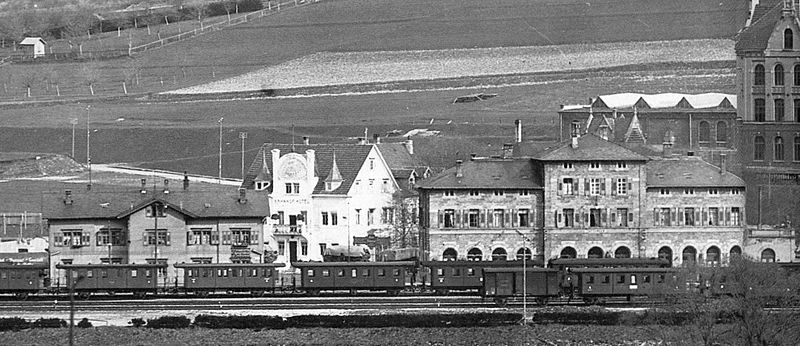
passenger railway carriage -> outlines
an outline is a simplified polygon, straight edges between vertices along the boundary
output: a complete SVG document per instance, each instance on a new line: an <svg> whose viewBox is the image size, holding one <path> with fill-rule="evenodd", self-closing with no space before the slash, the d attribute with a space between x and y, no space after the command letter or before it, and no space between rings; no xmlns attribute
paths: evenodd
<svg viewBox="0 0 800 346"><path fill-rule="evenodd" d="M391 294L395 295L405 288L407 284L411 284L412 279L417 263L412 261L397 261L393 262L293 262L292 266L301 269L301 286L310 295L317 295L322 291L332 291L347 290L354 294L359 290L380 291L386 291Z"/></svg>
<svg viewBox="0 0 800 346"><path fill-rule="evenodd" d="M49 287L49 280L47 277L48 265L44 263L22 264L0 263L0 293L5 294L13 294L19 299L25 299L31 294L36 294Z"/></svg>
<svg viewBox="0 0 800 346"><path fill-rule="evenodd" d="M601 298L616 297L623 297L630 301L636 296L662 296L669 292L674 292L681 289L678 269L669 268L574 268L571 272L577 276L577 293L588 303L597 303Z"/></svg>
<svg viewBox="0 0 800 346"><path fill-rule="evenodd" d="M489 298L494 298L495 302L500 306L505 306L508 297L535 297L539 303L544 304L550 298L554 298L560 295L560 289L559 272L553 269L545 268L498 267L490 267L483 269L483 296Z"/></svg>
<svg viewBox="0 0 800 346"><path fill-rule="evenodd" d="M191 293L201 296L206 296L210 293L221 292L249 292L255 295L262 295L268 291L274 292L280 281L277 269L286 266L282 263L232 264L234 263L214 264L182 263L173 265L183 272L183 287L187 293Z"/></svg>
<svg viewBox="0 0 800 346"><path fill-rule="evenodd" d="M149 293L156 294L169 286L169 282L158 282L158 272L164 272L168 266L165 262L160 264L57 264L56 268L63 271L63 275L59 280L59 285L58 289L63 291L69 289L69 283L73 283L75 292L83 298L87 298L94 293L105 293L111 295L119 293L130 293L138 297L143 297Z"/></svg>
<svg viewBox="0 0 800 346"><path fill-rule="evenodd" d="M483 281L485 268L508 267L523 267L522 261L469 261L461 260L459 261L425 261L421 262L422 266L430 269L430 276L429 287L440 294L445 294L451 291L477 291L482 292L484 288ZM543 261L537 261L529 260L526 264L527 267L542 267Z"/></svg>

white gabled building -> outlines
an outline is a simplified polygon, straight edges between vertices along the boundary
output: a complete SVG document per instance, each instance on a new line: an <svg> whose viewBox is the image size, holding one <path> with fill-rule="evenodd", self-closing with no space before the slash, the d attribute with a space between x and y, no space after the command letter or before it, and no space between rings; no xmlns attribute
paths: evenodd
<svg viewBox="0 0 800 346"><path fill-rule="evenodd" d="M270 215L264 239L268 246L277 252L277 262L288 263L299 260L322 260L325 248L337 245L353 245L353 237L365 237L371 229L378 235L386 235L393 216L393 195L399 187L389 166L375 144L305 144L299 145L266 143L262 146L246 175L243 187L268 195Z"/></svg>

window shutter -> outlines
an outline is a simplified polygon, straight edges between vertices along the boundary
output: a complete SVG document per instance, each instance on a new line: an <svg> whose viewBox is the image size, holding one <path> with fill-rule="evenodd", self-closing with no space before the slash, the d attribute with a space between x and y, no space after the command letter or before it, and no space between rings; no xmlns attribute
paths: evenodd
<svg viewBox="0 0 800 346"><path fill-rule="evenodd" d="M482 228L486 228L486 211L479 211L480 219L480 227Z"/></svg>
<svg viewBox="0 0 800 346"><path fill-rule="evenodd" d="M606 191L605 190L606 185L605 183L606 179L604 178L603 177L600 181L600 193L601 195L605 195Z"/></svg>
<svg viewBox="0 0 800 346"><path fill-rule="evenodd" d="M511 209L510 211L511 217L510 216L511 222L511 227L517 227L519 222L518 221L519 218L516 210L515 209Z"/></svg>
<svg viewBox="0 0 800 346"><path fill-rule="evenodd" d="M436 212L431 211L430 213L429 211L429 223L428 227L431 228L437 228L438 226L438 217Z"/></svg>
<svg viewBox="0 0 800 346"><path fill-rule="evenodd" d="M252 231L251 234L251 244L258 244L259 240L259 231Z"/></svg>
<svg viewBox="0 0 800 346"><path fill-rule="evenodd" d="M725 225L727 226L731 225L731 212L730 208L725 208L725 214L726 216L725 221Z"/></svg>
<svg viewBox="0 0 800 346"><path fill-rule="evenodd" d="M615 212L611 213L610 214L610 221L612 226L616 226L616 217L617 213Z"/></svg>
<svg viewBox="0 0 800 346"><path fill-rule="evenodd" d="M654 226L659 226L660 224L660 217L658 208L654 208L654 215L653 213L654 219L654 223L653 221Z"/></svg>
<svg viewBox="0 0 800 346"><path fill-rule="evenodd" d="M634 220L634 215L632 212L628 214L629 216L629 222L633 222Z"/></svg>
<svg viewBox="0 0 800 346"><path fill-rule="evenodd" d="M602 211L601 209L601 216L600 225L602 226L606 226L607 224L607 209L603 209Z"/></svg>
<svg viewBox="0 0 800 346"><path fill-rule="evenodd" d="M685 221L685 217L684 213L683 208L678 208L678 225L680 226L684 225Z"/></svg>
<svg viewBox="0 0 800 346"><path fill-rule="evenodd" d="M561 221L562 215L557 210L554 214L554 223L556 228L560 228L561 226Z"/></svg>
<svg viewBox="0 0 800 346"><path fill-rule="evenodd" d="M444 219L444 215L442 210L439 210L438 213L438 219L437 228L441 228L443 227Z"/></svg>
<svg viewBox="0 0 800 346"><path fill-rule="evenodd" d="M574 179L573 182L573 187L572 194L574 195L578 195L578 188L579 186L578 179Z"/></svg>
<svg viewBox="0 0 800 346"><path fill-rule="evenodd" d="M493 219L492 210L487 210L487 225L488 227L492 227L493 223Z"/></svg>
<svg viewBox="0 0 800 346"><path fill-rule="evenodd" d="M703 207L702 216L702 225L707 225L708 221L708 211L704 208Z"/></svg>
<svg viewBox="0 0 800 346"><path fill-rule="evenodd" d="M612 196L616 195L617 191L617 183L616 179L612 178L611 190L611 194Z"/></svg>
<svg viewBox="0 0 800 346"><path fill-rule="evenodd" d="M695 211L695 213L694 226L698 226L702 225L701 215L700 208L696 208Z"/></svg>
<svg viewBox="0 0 800 346"><path fill-rule="evenodd" d="M721 207L718 211L718 225L724 225L724 209L722 208Z"/></svg>
<svg viewBox="0 0 800 346"><path fill-rule="evenodd" d="M672 207L670 210L672 215L671 217L671 221L673 225L676 225L677 223L677 208L672 209Z"/></svg>
<svg viewBox="0 0 800 346"><path fill-rule="evenodd" d="M86 235L82 235L81 244L82 245L90 245L90 235L88 234L84 234Z"/></svg>
<svg viewBox="0 0 800 346"><path fill-rule="evenodd" d="M62 246L63 244L63 234L60 232L55 232L54 235L54 246Z"/></svg>
<svg viewBox="0 0 800 346"><path fill-rule="evenodd" d="M461 217L462 213L461 210L456 210L454 213L455 221L454 219L455 223L454 228L461 228Z"/></svg>
<svg viewBox="0 0 800 346"><path fill-rule="evenodd" d="M214 230L213 232L212 230L210 242L213 245L218 245L220 241L219 238L219 230Z"/></svg>
<svg viewBox="0 0 800 346"><path fill-rule="evenodd" d="M590 186L589 179L584 178L584 195L588 196L589 194Z"/></svg>
<svg viewBox="0 0 800 346"><path fill-rule="evenodd" d="M633 183L629 182L627 184L628 195L631 195L632 193L632 184Z"/></svg>
<svg viewBox="0 0 800 346"><path fill-rule="evenodd" d="M589 225L589 214L588 212L584 212L583 214L584 218L583 216L584 227L588 227Z"/></svg>
<svg viewBox="0 0 800 346"><path fill-rule="evenodd" d="M193 245L194 241L193 240L193 232L191 231L187 231L186 233L186 237L187 241L186 245Z"/></svg>
<svg viewBox="0 0 800 346"><path fill-rule="evenodd" d="M170 232L166 232L166 237L165 241L167 246L171 245L171 236Z"/></svg>
<svg viewBox="0 0 800 346"><path fill-rule="evenodd" d="M564 183L559 182L558 185L557 191L557 195L561 195L562 194L563 184Z"/></svg>
<svg viewBox="0 0 800 346"><path fill-rule="evenodd" d="M510 227L511 223L511 214L509 210L504 210L504 214L503 227Z"/></svg>

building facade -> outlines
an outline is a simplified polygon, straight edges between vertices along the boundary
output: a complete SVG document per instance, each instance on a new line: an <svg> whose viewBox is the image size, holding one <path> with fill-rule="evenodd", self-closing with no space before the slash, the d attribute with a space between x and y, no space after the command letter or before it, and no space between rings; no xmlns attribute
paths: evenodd
<svg viewBox="0 0 800 346"><path fill-rule="evenodd" d="M738 35L735 48L738 97L738 115L741 120L740 153L743 168L742 175L749 188L747 193L748 223L756 225L777 225L786 223L787 219L790 227L800 222L800 153L800 60L800 23L797 16L798 8L790 2L769 0L761 2L754 11L747 27Z"/></svg>
<svg viewBox="0 0 800 346"><path fill-rule="evenodd" d="M531 159L474 159L465 163L459 162L454 166L418 185L420 204L421 246L424 260L506 260L544 257L544 247L542 235L543 215L543 191L540 170Z"/></svg>

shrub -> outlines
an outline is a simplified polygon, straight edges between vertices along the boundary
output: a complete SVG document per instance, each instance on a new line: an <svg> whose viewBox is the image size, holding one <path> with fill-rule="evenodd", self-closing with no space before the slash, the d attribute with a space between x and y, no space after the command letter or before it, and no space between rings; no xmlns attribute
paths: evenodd
<svg viewBox="0 0 800 346"><path fill-rule="evenodd" d="M257 11L263 9L263 3L259 0L242 0L238 2L239 12L250 12Z"/></svg>
<svg viewBox="0 0 800 346"><path fill-rule="evenodd" d="M93 327L92 323L87 319L89 318L83 318L82 320L78 322L77 327L82 328L88 328Z"/></svg>
<svg viewBox="0 0 800 346"><path fill-rule="evenodd" d="M15 331L23 329L29 328L29 323L25 319L17 317L12 317L10 318L0 318L0 331L7 331L11 330Z"/></svg>
<svg viewBox="0 0 800 346"><path fill-rule="evenodd" d="M190 326L191 320L184 316L163 316L156 319L148 319L146 326L147 328L166 329L177 329L186 328Z"/></svg>
<svg viewBox="0 0 800 346"><path fill-rule="evenodd" d="M235 329L282 329L286 327L286 322L282 317L274 316L224 316L198 315L194 321L194 325L200 327L214 329L226 328Z"/></svg>
<svg viewBox="0 0 800 346"><path fill-rule="evenodd" d="M140 318L134 318L128 323L131 324L133 327L138 328L143 326L147 323L146 322L144 319Z"/></svg>
<svg viewBox="0 0 800 346"><path fill-rule="evenodd" d="M56 318L41 318L32 323L32 328L57 328L66 327L69 325L66 321Z"/></svg>

